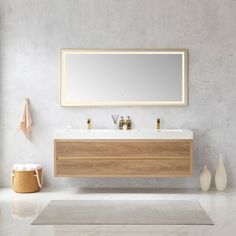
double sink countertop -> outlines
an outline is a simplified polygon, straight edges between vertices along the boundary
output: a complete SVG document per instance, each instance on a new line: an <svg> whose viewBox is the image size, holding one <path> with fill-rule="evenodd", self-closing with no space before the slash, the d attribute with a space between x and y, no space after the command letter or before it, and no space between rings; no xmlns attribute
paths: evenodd
<svg viewBox="0 0 236 236"><path fill-rule="evenodd" d="M54 134L54 139L168 139L193 139L193 133L191 130L185 129L162 129L158 130L150 129L139 129L127 130L105 129L62 129L60 130L56 130Z"/></svg>

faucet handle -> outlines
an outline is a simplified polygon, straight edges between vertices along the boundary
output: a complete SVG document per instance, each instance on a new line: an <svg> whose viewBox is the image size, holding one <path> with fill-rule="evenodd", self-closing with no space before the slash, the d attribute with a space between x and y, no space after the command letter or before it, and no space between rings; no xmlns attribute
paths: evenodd
<svg viewBox="0 0 236 236"><path fill-rule="evenodd" d="M92 128L91 119L89 117L87 120L87 128L90 129Z"/></svg>
<svg viewBox="0 0 236 236"><path fill-rule="evenodd" d="M157 127L156 125L157 130L160 130L160 122L161 122L160 118L157 118Z"/></svg>

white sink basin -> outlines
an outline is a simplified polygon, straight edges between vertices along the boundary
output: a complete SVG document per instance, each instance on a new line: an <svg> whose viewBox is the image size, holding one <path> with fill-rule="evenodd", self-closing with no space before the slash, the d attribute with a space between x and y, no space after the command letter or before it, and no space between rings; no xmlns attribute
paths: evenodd
<svg viewBox="0 0 236 236"><path fill-rule="evenodd" d="M193 133L191 130L173 129L150 130L146 129L136 130L137 129L132 130L128 130L96 129L87 130L85 129L71 129L67 130L56 130L55 134L54 135L54 139L193 139Z"/></svg>

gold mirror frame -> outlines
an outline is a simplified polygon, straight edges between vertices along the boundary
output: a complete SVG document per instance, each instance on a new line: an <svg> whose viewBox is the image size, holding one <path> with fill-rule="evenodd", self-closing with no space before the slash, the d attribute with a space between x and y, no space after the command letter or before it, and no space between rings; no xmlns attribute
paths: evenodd
<svg viewBox="0 0 236 236"><path fill-rule="evenodd" d="M61 49L60 54L60 106L75 106L88 107L95 106L93 107L100 106L109 106L111 107L116 106L134 106L138 107L151 106L155 107L156 106L167 106L171 107L182 106L186 106L188 103L188 49ZM182 72L183 70L182 77L182 101L111 101L113 102L105 101L98 101L100 102L94 101L87 102L77 101L70 101L66 100L66 78L65 73L66 55L71 54L78 54L82 52L90 54L99 53L121 53L137 53L138 54L145 53L162 54L183 54Z"/></svg>

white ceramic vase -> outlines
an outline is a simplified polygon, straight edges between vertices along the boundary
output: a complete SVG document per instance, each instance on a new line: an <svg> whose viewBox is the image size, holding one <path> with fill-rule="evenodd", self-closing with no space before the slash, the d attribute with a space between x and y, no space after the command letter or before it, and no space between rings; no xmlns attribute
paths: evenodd
<svg viewBox="0 0 236 236"><path fill-rule="evenodd" d="M215 177L215 181L216 189L219 191L224 191L226 189L227 185L227 177L226 172L223 161L222 155L220 155L217 168L216 171Z"/></svg>
<svg viewBox="0 0 236 236"><path fill-rule="evenodd" d="M203 170L201 171L200 176L200 185L203 192L207 192L209 190L211 182L211 174L209 170L208 170L206 165L205 165Z"/></svg>

